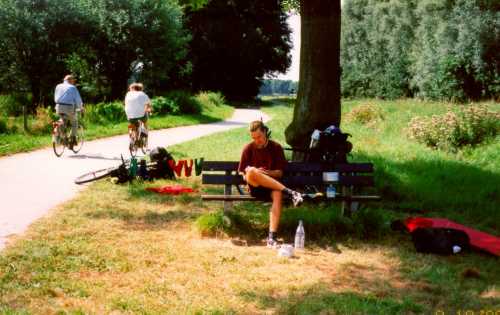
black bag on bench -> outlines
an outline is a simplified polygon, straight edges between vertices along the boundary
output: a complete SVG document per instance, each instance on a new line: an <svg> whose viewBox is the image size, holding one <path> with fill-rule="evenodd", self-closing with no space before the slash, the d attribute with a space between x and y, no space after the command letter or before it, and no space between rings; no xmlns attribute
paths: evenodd
<svg viewBox="0 0 500 315"><path fill-rule="evenodd" d="M347 163L347 155L352 151L352 143L347 140L350 134L342 132L339 128L332 125L319 133L319 140L316 142L311 140L311 154L308 161L315 162L342 163Z"/></svg>

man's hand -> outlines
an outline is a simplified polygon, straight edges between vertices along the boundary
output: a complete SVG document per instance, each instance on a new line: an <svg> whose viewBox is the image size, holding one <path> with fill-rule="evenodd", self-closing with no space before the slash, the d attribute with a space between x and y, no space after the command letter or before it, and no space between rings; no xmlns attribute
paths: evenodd
<svg viewBox="0 0 500 315"><path fill-rule="evenodd" d="M258 168L259 171L264 174L269 175L270 175L267 169L263 167Z"/></svg>

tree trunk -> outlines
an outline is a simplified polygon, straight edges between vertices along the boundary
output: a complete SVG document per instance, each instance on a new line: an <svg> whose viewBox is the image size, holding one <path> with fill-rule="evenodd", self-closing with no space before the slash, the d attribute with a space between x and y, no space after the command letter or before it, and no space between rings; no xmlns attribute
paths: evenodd
<svg viewBox="0 0 500 315"><path fill-rule="evenodd" d="M286 129L285 134L287 143L294 147L307 148L309 143L311 134L314 129L323 129L333 124L339 126L341 117L340 106L340 6L340 0L300 0L301 32L300 74L298 92L292 123Z"/></svg>

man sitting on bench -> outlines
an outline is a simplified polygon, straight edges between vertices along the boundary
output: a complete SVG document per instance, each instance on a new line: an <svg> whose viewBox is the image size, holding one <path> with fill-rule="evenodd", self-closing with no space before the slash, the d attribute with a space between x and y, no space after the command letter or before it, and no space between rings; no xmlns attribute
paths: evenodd
<svg viewBox="0 0 500 315"><path fill-rule="evenodd" d="M281 214L283 193L290 196L295 207L304 200L300 193L286 187L276 179L283 177L283 170L285 169L287 162L285 158L283 149L280 144L269 139L270 132L267 126L261 121L253 121L250 125L250 134L253 141L244 147L242 153L238 169L238 171L243 173L251 195L259 199L268 200L272 200L272 205L270 211L270 219L269 236L267 242L268 247L274 247L277 243L277 231Z"/></svg>

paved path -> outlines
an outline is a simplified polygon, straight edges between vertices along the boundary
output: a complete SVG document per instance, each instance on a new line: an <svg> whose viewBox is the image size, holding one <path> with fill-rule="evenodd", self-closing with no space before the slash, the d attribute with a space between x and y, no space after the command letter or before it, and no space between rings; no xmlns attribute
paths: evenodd
<svg viewBox="0 0 500 315"><path fill-rule="evenodd" d="M117 165L119 163L121 154L129 158L128 145L128 135L122 135L84 143L82 150L77 154L66 150L61 158L56 158L51 147L27 153L16 154L8 157L0 158L0 250L4 248L9 235L22 233L32 222L46 214L50 209L74 197L77 192L85 187L74 184L73 181L77 176L89 171ZM245 126L251 121L263 118L266 122L269 118L259 110L245 109L236 109L232 117L226 121L214 123L166 129L150 132L150 148L158 146L169 146L210 134Z"/></svg>

